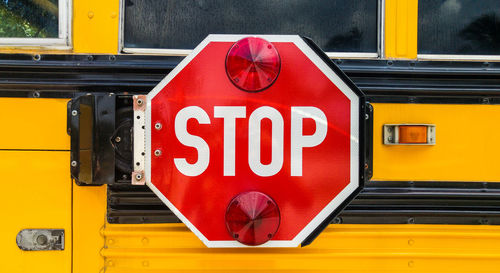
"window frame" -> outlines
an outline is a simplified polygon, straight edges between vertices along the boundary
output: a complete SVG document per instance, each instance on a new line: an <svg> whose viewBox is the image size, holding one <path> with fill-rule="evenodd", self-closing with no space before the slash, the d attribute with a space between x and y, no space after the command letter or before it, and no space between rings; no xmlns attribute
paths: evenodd
<svg viewBox="0 0 500 273"><path fill-rule="evenodd" d="M72 0L58 0L58 38L23 38L21 37L17 38L0 37L0 48L6 48L4 47L13 48L11 47L19 48L23 48L27 47L34 48L46 48L51 49L62 50L71 49L71 32L72 10Z"/></svg>
<svg viewBox="0 0 500 273"><path fill-rule="evenodd" d="M325 52L329 58L335 58L365 59L379 59L384 58L384 43L385 35L384 37L385 19L385 0L377 0L377 39L376 52ZM135 48L125 47L124 42L124 37L125 5L125 0L119 0L119 29L118 50L119 54L155 55L178 56L187 56L193 51L189 49L178 49L156 48Z"/></svg>

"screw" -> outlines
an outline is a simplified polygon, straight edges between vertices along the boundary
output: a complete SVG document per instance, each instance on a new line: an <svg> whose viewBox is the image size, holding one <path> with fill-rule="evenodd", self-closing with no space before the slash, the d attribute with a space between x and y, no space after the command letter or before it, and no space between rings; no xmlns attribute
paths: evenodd
<svg viewBox="0 0 500 273"><path fill-rule="evenodd" d="M71 164L72 167L76 167L77 166L77 162L76 161L72 161Z"/></svg>
<svg viewBox="0 0 500 273"><path fill-rule="evenodd" d="M159 156L161 155L161 151L162 150L158 149L154 151L154 155L158 157Z"/></svg>
<svg viewBox="0 0 500 273"><path fill-rule="evenodd" d="M77 116L78 112L75 110L74 110L71 112L72 116Z"/></svg>
<svg viewBox="0 0 500 273"><path fill-rule="evenodd" d="M369 115L367 114L365 114L365 119L368 120L369 119Z"/></svg>
<svg viewBox="0 0 500 273"><path fill-rule="evenodd" d="M137 173L135 177L137 181L140 181L142 179L142 175L138 173L138 175Z"/></svg>
<svg viewBox="0 0 500 273"><path fill-rule="evenodd" d="M140 107L143 103L143 100L141 99L137 99L137 103Z"/></svg>
<svg viewBox="0 0 500 273"><path fill-rule="evenodd" d="M118 136L115 138L115 142L117 143L121 142L121 138L122 137Z"/></svg>
<svg viewBox="0 0 500 273"><path fill-rule="evenodd" d="M162 124L158 122L159 123L155 123L155 129L160 130L162 128Z"/></svg>
<svg viewBox="0 0 500 273"><path fill-rule="evenodd" d="M38 54L37 54L32 57L34 61L40 61L41 60L41 56Z"/></svg>

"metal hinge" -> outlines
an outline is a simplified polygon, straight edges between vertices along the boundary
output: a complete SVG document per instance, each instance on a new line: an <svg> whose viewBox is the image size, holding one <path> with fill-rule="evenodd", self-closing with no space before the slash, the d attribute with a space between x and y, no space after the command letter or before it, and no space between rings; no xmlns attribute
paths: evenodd
<svg viewBox="0 0 500 273"><path fill-rule="evenodd" d="M131 181L133 185L145 185L145 128L146 124L145 120L146 100L147 99L145 95L137 95L133 97L133 109L134 113L133 132L133 152L134 168Z"/></svg>

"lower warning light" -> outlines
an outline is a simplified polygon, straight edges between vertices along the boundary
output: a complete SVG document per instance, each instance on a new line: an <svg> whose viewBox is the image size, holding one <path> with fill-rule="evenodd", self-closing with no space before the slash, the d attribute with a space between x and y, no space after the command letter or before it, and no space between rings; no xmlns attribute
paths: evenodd
<svg viewBox="0 0 500 273"><path fill-rule="evenodd" d="M231 236L242 244L254 246L263 244L272 239L279 227L280 221L280 214L278 206L272 198L261 192L252 191L242 193L233 198L229 204L226 212L225 219L227 228Z"/></svg>

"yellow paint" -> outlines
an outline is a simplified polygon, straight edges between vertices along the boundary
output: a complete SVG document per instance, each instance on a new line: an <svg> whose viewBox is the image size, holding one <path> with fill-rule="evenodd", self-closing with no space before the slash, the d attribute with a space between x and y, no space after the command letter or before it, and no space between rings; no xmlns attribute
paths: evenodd
<svg viewBox="0 0 500 273"><path fill-rule="evenodd" d="M118 54L119 13L119 0L109 0L105 1L93 0L88 0L84 1L73 1L73 47L75 53L104 54Z"/></svg>
<svg viewBox="0 0 500 273"><path fill-rule="evenodd" d="M498 165L498 143L500 136L500 109L500 105L455 105L405 104L384 104L374 103L374 128L373 151L374 155L373 174L373 180L404 180L477 181L487 181L496 182L500 181L500 169ZM436 125L436 146L384 145L382 137L382 124L397 124L399 123L420 123Z"/></svg>
<svg viewBox="0 0 500 273"><path fill-rule="evenodd" d="M106 247L102 252L106 259L106 272L223 272L268 272L272 271L291 272L434 272L476 272L479 266L481 272L497 272L500 267L500 226L449 226L427 225L330 225L311 245L304 248L244 249L207 249L200 240L182 224L148 224L146 225L107 225L104 233L106 237Z"/></svg>
<svg viewBox="0 0 500 273"><path fill-rule="evenodd" d="M414 59L417 57L417 40L418 18L418 0L385 0L385 57L390 59L391 58Z"/></svg>
<svg viewBox="0 0 500 273"><path fill-rule="evenodd" d="M66 132L66 119L67 99L13 98L0 98L0 124L2 124L3 131L0 135L0 149L31 149L54 150L70 150L70 138ZM64 163L67 166L69 161Z"/></svg>
<svg viewBox="0 0 500 273"><path fill-rule="evenodd" d="M66 273L71 272L72 227L71 222L71 181L69 175L69 152L23 151L0 151L0 169L2 185L2 195L0 199L0 205L3 219L0 225L0 239L1 253L0 272L18 273L32 272L45 273ZM21 251L16 244L16 236L20 230L32 228L64 229L66 234L65 251L39 251L33 252Z"/></svg>
<svg viewBox="0 0 500 273"><path fill-rule="evenodd" d="M104 239L102 233L104 227L106 214L106 186L80 186L74 185L73 190L73 229L74 233L73 240L73 273L83 273L100 272L104 265L104 260L100 253L104 245Z"/></svg>

